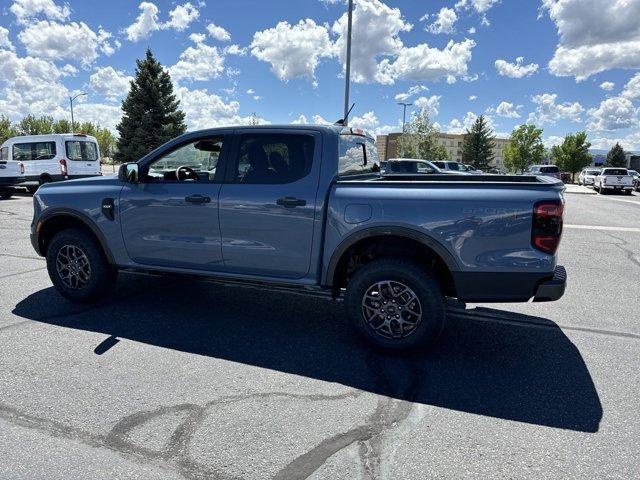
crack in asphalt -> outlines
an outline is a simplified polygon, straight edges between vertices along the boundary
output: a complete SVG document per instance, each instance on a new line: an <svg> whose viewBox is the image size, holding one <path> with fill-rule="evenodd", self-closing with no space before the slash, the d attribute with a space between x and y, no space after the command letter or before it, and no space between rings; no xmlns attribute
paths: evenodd
<svg viewBox="0 0 640 480"><path fill-rule="evenodd" d="M356 443L360 445L359 452L362 466L370 478L380 478L380 470L382 451L382 443L379 439L385 434L401 425L409 416L414 406L413 400L399 400L386 396L379 399L377 407L365 423L346 432L338 434L324 440L314 448L302 455L296 458L274 476L274 480L284 480L305 479L317 471L333 456L342 450ZM374 376L377 386L385 391L393 391L395 386L385 375L385 366L378 354L370 353L367 363ZM395 360L406 362L407 369L410 373L410 380L401 398L415 399L421 384L422 376L416 362L399 359Z"/></svg>
<svg viewBox="0 0 640 480"><path fill-rule="evenodd" d="M640 258L636 256L636 253L627 247L629 244L629 242L608 232L602 232L606 235L615 240L617 240L621 243L613 243L613 245L624 252L629 260L638 267L640 268Z"/></svg>
<svg viewBox="0 0 640 480"><path fill-rule="evenodd" d="M39 268L27 270L25 271L17 272L0 276L0 280L20 275L31 273L38 271L44 270L47 268L45 267L39 267Z"/></svg>

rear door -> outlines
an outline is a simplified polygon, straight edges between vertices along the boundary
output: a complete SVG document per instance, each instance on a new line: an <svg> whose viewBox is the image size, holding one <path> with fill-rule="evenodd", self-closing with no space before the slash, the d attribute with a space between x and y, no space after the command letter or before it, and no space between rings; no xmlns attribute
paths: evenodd
<svg viewBox="0 0 640 480"><path fill-rule="evenodd" d="M63 155L67 162L68 175L71 177L76 176L83 176L98 175L100 172L99 152L97 142L91 138L84 136L66 137L63 141L64 154Z"/></svg>
<svg viewBox="0 0 640 480"><path fill-rule="evenodd" d="M302 278L309 272L310 266L317 194L321 159L322 137L318 131L291 131L279 129L254 129L237 134L225 182L220 192L219 207L220 226L222 237L222 253L226 270L233 273L280 277L288 279Z"/></svg>

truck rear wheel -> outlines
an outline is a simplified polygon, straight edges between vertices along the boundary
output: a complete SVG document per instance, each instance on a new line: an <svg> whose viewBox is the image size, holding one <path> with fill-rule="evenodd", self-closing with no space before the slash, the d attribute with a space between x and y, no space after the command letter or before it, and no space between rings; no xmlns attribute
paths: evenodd
<svg viewBox="0 0 640 480"><path fill-rule="evenodd" d="M393 352L408 352L427 347L436 341L442 332L445 320L445 301L439 285L432 275L415 263L401 258L385 258L372 261L357 271L347 285L345 304L350 322L357 332L369 343L378 349Z"/></svg>
<svg viewBox="0 0 640 480"><path fill-rule="evenodd" d="M46 257L48 273L55 287L62 296L74 302L87 303L95 301L107 295L115 283L117 276L117 270L109 264L100 245L91 235L80 229L73 228L60 231L54 236L48 248Z"/></svg>
<svg viewBox="0 0 640 480"><path fill-rule="evenodd" d="M0 200L6 200L11 198L13 194L13 190L8 188L0 188Z"/></svg>

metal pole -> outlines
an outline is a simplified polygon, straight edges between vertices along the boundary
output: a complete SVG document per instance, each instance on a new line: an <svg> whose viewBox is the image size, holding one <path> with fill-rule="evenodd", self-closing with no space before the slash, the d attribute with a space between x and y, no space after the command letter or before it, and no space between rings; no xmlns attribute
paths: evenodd
<svg viewBox="0 0 640 480"><path fill-rule="evenodd" d="M349 99L351 59L352 35L353 9L353 0L349 0L348 11L348 20L347 43L346 61L345 80L345 86L344 119L344 126L348 124L347 116L349 111L349 105L350 101Z"/></svg>
<svg viewBox="0 0 640 480"><path fill-rule="evenodd" d="M71 133L75 133L74 124L73 103L73 98L71 97L69 97L70 101L71 119Z"/></svg>
<svg viewBox="0 0 640 480"><path fill-rule="evenodd" d="M73 97L69 97L70 101L71 119L71 133L75 133L74 117L73 108L73 101L77 98L81 96L88 95L84 92L81 92Z"/></svg>
<svg viewBox="0 0 640 480"><path fill-rule="evenodd" d="M398 102L398 106L399 105L403 106L403 117L402 132L405 133L406 129L406 110L408 106L412 106L413 104L406 103L402 102Z"/></svg>

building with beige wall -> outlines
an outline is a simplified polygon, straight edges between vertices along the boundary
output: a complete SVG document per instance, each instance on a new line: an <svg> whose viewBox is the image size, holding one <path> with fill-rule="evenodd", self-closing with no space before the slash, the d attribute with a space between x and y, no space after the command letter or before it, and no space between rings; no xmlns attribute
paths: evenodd
<svg viewBox="0 0 640 480"><path fill-rule="evenodd" d="M436 137L438 143L445 148L451 160L463 163L463 145L466 134L438 133ZM376 142L379 158L385 160L392 158L397 158L398 154L397 145L397 141L402 133L391 133L387 135L381 135L377 137ZM507 170L504 166L504 150L510 140L506 138L495 138L494 159L491 166L503 170Z"/></svg>

